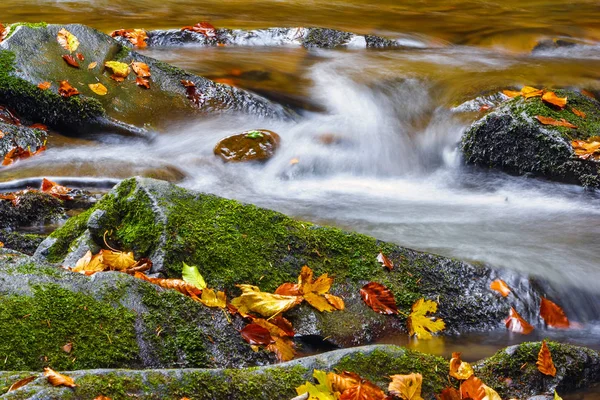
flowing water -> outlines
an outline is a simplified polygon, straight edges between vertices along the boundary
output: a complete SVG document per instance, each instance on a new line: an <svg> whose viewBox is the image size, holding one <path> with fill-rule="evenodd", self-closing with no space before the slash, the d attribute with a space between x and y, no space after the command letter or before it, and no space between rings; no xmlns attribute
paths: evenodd
<svg viewBox="0 0 600 400"><path fill-rule="evenodd" d="M309 50L293 47L152 48L145 53L206 77L248 89L305 109L299 121L287 122L228 116L182 121L159 115L165 129L154 143L131 142L112 137L91 140L54 137L54 145L41 156L0 171L0 181L44 175L59 177L93 177L113 180L149 169L184 177L182 185L271 208L302 218L358 231L413 248L527 273L549 280L570 296L558 300L582 325L576 330L539 332L539 336L600 348L600 256L595 243L600 234L600 196L578 187L464 167L456 147L463 130L478 116L479 103L462 103L512 85L564 86L600 90L600 8L597 1L532 0L528 1L378 1L353 0L305 1L197 1L155 0L124 3L98 0L82 1L4 0L0 6L1 22L44 20L57 23L80 22L108 31L118 28L174 28L204 20L230 28L255 28L275 26L323 26L402 39L406 50ZM273 159L262 165L225 165L212 155L213 145L224 136L255 128L271 129L282 135L282 147ZM423 350L443 355L460 348L471 360L487 354L502 346L535 337L519 338L503 332L446 339L418 345ZM540 39L568 39L578 46L530 53ZM402 338L389 338L385 341L405 344Z"/></svg>

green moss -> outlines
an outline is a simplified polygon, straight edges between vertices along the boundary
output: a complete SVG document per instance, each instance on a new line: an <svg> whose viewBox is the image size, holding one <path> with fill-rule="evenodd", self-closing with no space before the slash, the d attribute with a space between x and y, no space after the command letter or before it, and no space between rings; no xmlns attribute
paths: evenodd
<svg viewBox="0 0 600 400"><path fill-rule="evenodd" d="M132 366L139 364L138 349L134 327L135 314L123 307L116 308L95 300L91 296L71 292L54 284L33 287L34 297L12 295L8 296L0 296L0 356L5 362L2 368L16 370L38 370L45 366L66 370L103 367ZM61 347L70 342L74 345L71 353L64 352Z"/></svg>
<svg viewBox="0 0 600 400"><path fill-rule="evenodd" d="M131 49L128 47L122 44L118 52L115 54L114 59L117 60L121 60L126 57L131 53Z"/></svg>
<svg viewBox="0 0 600 400"><path fill-rule="evenodd" d="M14 23L9 25L10 30L8 36L4 39L8 39L15 32L18 27L26 27L34 29L46 28L49 25L45 22L31 23L27 22L23 23L21 22L17 22L19 23Z"/></svg>
<svg viewBox="0 0 600 400"><path fill-rule="evenodd" d="M85 230L87 221L92 211L91 209L69 219L62 228L54 231L49 237L55 239L55 243L48 249L47 259L49 262L56 263L62 262L74 242Z"/></svg>
<svg viewBox="0 0 600 400"><path fill-rule="evenodd" d="M38 265L32 262L27 263L19 264L12 272L23 274L27 274L44 275L58 278L62 277L60 271L55 267L44 265Z"/></svg>

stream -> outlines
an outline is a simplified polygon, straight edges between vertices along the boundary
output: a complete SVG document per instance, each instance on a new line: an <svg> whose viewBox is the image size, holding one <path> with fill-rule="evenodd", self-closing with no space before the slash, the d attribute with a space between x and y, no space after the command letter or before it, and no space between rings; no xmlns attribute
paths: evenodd
<svg viewBox="0 0 600 400"><path fill-rule="evenodd" d="M600 234L600 195L574 186L463 166L457 146L463 131L481 114L468 101L513 86L530 85L538 87L565 86L600 90L600 8L597 1L477 1L473 0L397 1L334 0L330 1L229 1L153 0L131 3L96 0L17 1L5 0L0 5L1 22L20 21L87 24L107 32L119 28L175 28L207 19L217 27L254 28L277 26L322 26L401 39L405 50L308 50L294 46L153 48L142 52L211 79L245 88L302 109L300 120L289 122L228 116L181 121L162 114L156 117L162 133L150 144L111 136L76 139L56 136L54 144L42 155L0 170L0 182L43 176L59 179L77 178L113 181L151 169L183 177L182 186L271 208L299 218L361 232L408 247L529 274L548 280L568 296L557 300L578 326L572 329L541 331L525 337L502 331L436 339L426 343L407 343L405 336L384 338L383 342L407 345L442 356L459 350L468 361L482 358L509 344L548 338L600 349L600 256L595 243ZM283 144L274 158L264 164L224 164L212 154L215 143L226 136L259 127L280 133ZM580 45L530 53L539 40L564 38ZM599 392L568 397L600 399Z"/></svg>

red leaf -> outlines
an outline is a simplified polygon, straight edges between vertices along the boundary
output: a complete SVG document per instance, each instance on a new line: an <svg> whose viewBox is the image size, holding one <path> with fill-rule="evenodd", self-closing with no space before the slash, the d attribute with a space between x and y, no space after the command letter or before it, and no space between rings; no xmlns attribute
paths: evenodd
<svg viewBox="0 0 600 400"><path fill-rule="evenodd" d="M520 316L515 309L511 307L509 317L505 321L506 326L510 331L524 334L526 335L530 333L534 330L534 327L531 325Z"/></svg>
<svg viewBox="0 0 600 400"><path fill-rule="evenodd" d="M380 252L377 257L377 261L379 262L390 271L393 269L394 265L392 261L381 252Z"/></svg>
<svg viewBox="0 0 600 400"><path fill-rule="evenodd" d="M286 295L294 296L298 296L302 294L300 290L300 286L298 284L292 283L284 283L278 287L275 292L275 294Z"/></svg>
<svg viewBox="0 0 600 400"><path fill-rule="evenodd" d="M242 336L249 344L256 345L267 345L274 342L269 330L255 323L252 323L245 326L240 332Z"/></svg>
<svg viewBox="0 0 600 400"><path fill-rule="evenodd" d="M382 284L374 282L370 282L361 288L360 293L364 302L376 312L383 314L397 314L398 310L394 296L392 292Z"/></svg>
<svg viewBox="0 0 600 400"><path fill-rule="evenodd" d="M76 53L77 58L81 61L84 61L85 59L84 55L81 53Z"/></svg>
<svg viewBox="0 0 600 400"><path fill-rule="evenodd" d="M67 98L75 95L79 95L80 93L77 89L71 86L68 81L64 80L59 82L60 85L58 90L60 95Z"/></svg>
<svg viewBox="0 0 600 400"><path fill-rule="evenodd" d="M75 58L71 55L63 55L62 57L67 63L69 65L76 68L79 68L79 64Z"/></svg>
<svg viewBox="0 0 600 400"><path fill-rule="evenodd" d="M183 31L191 31L203 34L207 37L215 37L216 35L216 28L211 24L207 22L200 22L193 26L186 26L181 29Z"/></svg>
<svg viewBox="0 0 600 400"><path fill-rule="evenodd" d="M202 95L203 94L198 91L196 86L194 82L187 80L181 80L181 82L184 86L186 89L186 93L187 97L191 100L193 104L200 108L204 102L204 100Z"/></svg>
<svg viewBox="0 0 600 400"><path fill-rule="evenodd" d="M542 297L540 307L540 314L548 326L558 328L567 328L571 325L563 310L557 305L553 302Z"/></svg>

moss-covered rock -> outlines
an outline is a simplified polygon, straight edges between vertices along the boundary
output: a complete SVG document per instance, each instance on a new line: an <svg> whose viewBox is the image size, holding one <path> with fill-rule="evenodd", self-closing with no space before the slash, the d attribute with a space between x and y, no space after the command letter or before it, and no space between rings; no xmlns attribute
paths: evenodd
<svg viewBox="0 0 600 400"><path fill-rule="evenodd" d="M70 220L41 244L36 254L53 262L72 266L88 249L96 252L102 247L105 231L111 246L134 251L136 257L150 257L154 264L153 271L171 277L181 277L182 262L197 266L211 286L226 290L233 295L239 292L235 284L244 283L258 285L262 290L273 291L282 283L296 281L302 265L309 265L317 274L328 273L336 277L331 293L343 296L346 303L344 312L322 313L305 304L287 313L300 335L320 335L339 345L358 345L368 343L392 331L406 331L406 315L414 301L422 297L439 300L438 316L446 320L447 332L454 333L498 327L507 315L512 301L519 310L529 316L528 310L535 310L537 296L526 278L430 254L415 251L363 235L295 220L280 213L218 197L186 190L166 182L142 178L133 178L120 183L91 210ZM396 317L377 314L365 305L359 293L360 288L370 281L380 282L391 289L403 313ZM510 300L502 298L489 289L490 282L500 276L512 286L529 293ZM390 273L375 260L381 250L396 264Z"/></svg>
<svg viewBox="0 0 600 400"><path fill-rule="evenodd" d="M0 137L0 160L4 158L4 156L14 148L18 146L24 149L29 149L33 152L43 146L47 138L46 132L42 130L29 128L24 126L18 126L0 121L0 132L4 133Z"/></svg>
<svg viewBox="0 0 600 400"><path fill-rule="evenodd" d="M555 90L558 96L568 98L567 106L562 110L547 105L538 97L527 99L517 97L507 102L472 125L462 137L462 151L467 162L485 167L502 169L510 173L523 174L529 173L550 179L592 187L600 187L600 162L580 159L575 155L570 142L576 139L584 140L600 134L600 103L579 93L568 90ZM563 118L577 127L577 129L544 125L534 118L537 116L550 117L560 121ZM585 118L573 113L573 108L585 113Z"/></svg>
<svg viewBox="0 0 600 400"><path fill-rule="evenodd" d="M37 191L28 191L18 195L18 202L14 202L10 200L0 200L0 228L14 228L42 224L50 222L54 222L61 218L66 218L63 207L63 202L56 198L47 194Z"/></svg>
<svg viewBox="0 0 600 400"><path fill-rule="evenodd" d="M0 229L0 240L4 245L5 248L18 251L32 256L40 243L45 239L47 235L28 233L22 233L5 229Z"/></svg>
<svg viewBox="0 0 600 400"><path fill-rule="evenodd" d="M474 366L475 372L486 384L496 389L502 398L522 398L542 394L552 395L555 390L561 394L588 387L600 381L600 355L597 351L581 347L553 342L547 343L551 353L553 362L557 370L556 377L544 375L538 371L536 363L541 346L541 342L531 342L509 347L482 361Z"/></svg>

